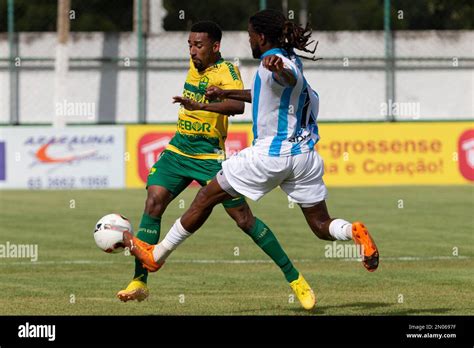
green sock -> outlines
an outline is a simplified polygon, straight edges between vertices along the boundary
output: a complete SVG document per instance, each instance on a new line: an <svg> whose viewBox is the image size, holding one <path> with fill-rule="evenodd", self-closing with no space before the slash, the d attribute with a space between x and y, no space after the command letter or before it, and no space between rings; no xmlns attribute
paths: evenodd
<svg viewBox="0 0 474 348"><path fill-rule="evenodd" d="M297 279L299 275L299 273L290 260L273 233L268 226L267 226L260 220L257 217L254 225L248 234L253 240L280 268L284 274L287 281L291 282Z"/></svg>
<svg viewBox="0 0 474 348"><path fill-rule="evenodd" d="M160 235L161 221L161 217L153 217L148 215L144 213L141 220L136 236L139 239L149 244L157 244L159 240ZM135 270L134 279L140 280L146 283L147 282L148 272L142 265L142 263L135 259Z"/></svg>

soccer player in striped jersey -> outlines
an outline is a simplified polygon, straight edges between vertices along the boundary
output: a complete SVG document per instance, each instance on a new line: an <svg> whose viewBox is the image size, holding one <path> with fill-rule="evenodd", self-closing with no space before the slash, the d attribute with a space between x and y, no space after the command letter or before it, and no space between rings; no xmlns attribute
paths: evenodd
<svg viewBox="0 0 474 348"><path fill-rule="evenodd" d="M243 86L238 68L233 64L222 59L219 50L222 33L217 24L208 21L196 23L192 26L188 41L191 61L182 96L174 97L174 101L182 104L185 107L180 109L176 133L163 153L151 169L147 181L147 197L144 211L136 237L139 240L152 244L157 244L160 235L161 217L169 203L177 196L194 180L203 186L213 179L220 170L225 148L224 144L227 133L229 115L244 113L244 105L243 101L228 100L220 102L210 102L205 95L208 85L218 86L223 89L231 89L242 90ZM240 195L222 201L226 211L243 231L279 266L290 285L297 281L301 275L292 263L271 231L262 232L265 228L258 218L254 217L244 198ZM118 292L117 297L123 301L135 300L142 301L150 294L147 285L148 271L143 267L140 261L136 260L134 277L127 288Z"/></svg>
<svg viewBox="0 0 474 348"><path fill-rule="evenodd" d="M200 190L190 207L175 223L162 242L154 247L141 242L125 231L124 242L149 270L156 271L172 251L189 236L202 226L210 214L214 206L224 200L241 195L257 200L277 186L287 193L292 200L299 204L308 224L316 236L324 240L352 240L363 248L363 264L368 271L374 271L378 268L379 252L366 227L360 222L351 223L342 219L330 217L326 205L327 190L323 180L323 161L313 147L319 138L316 120L318 112L319 97L304 78L301 61L293 49L315 53L307 48L311 33L309 26L303 28L286 19L282 13L272 10L263 10L250 17L248 29L250 44L254 58L261 60L251 90L224 90L217 87L208 87L207 96L211 98L240 100L252 103L254 140L252 147L247 148L223 162L222 169L211 183ZM303 278L295 283L308 305L312 303L314 296Z"/></svg>

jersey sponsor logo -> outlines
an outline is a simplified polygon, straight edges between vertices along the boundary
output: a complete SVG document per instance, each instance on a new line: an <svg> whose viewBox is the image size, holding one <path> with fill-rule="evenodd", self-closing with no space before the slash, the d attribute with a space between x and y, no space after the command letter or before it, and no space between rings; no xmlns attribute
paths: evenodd
<svg viewBox="0 0 474 348"><path fill-rule="evenodd" d="M463 177L470 181L474 181L474 129L469 129L461 134L458 143L458 160L460 173L464 176Z"/></svg>
<svg viewBox="0 0 474 348"><path fill-rule="evenodd" d="M180 119L178 122L178 129L182 130L200 132L210 133L211 131L211 124L205 122L203 123L197 121L193 122L192 122L188 120L184 120Z"/></svg>
<svg viewBox="0 0 474 348"><path fill-rule="evenodd" d="M205 97L206 87L202 88L200 87L206 85L207 86L209 80L207 77L203 77L199 82L199 87L186 82L184 85L183 93L183 97L193 100L197 102L205 103L209 103L209 102Z"/></svg>
<svg viewBox="0 0 474 348"><path fill-rule="evenodd" d="M209 101L205 99L205 94L200 92L193 92L185 89L184 91L183 89L183 97L187 98L200 103L209 103Z"/></svg>
<svg viewBox="0 0 474 348"><path fill-rule="evenodd" d="M139 139L137 148L138 156L138 174L142 181L146 183L148 175L154 174L153 166L170 141L174 134L173 132L149 132L151 133L146 133Z"/></svg>
<svg viewBox="0 0 474 348"><path fill-rule="evenodd" d="M300 129L295 136L292 137L288 139L289 142L294 143L298 143L302 142L312 135L308 132L304 132L304 129Z"/></svg>
<svg viewBox="0 0 474 348"><path fill-rule="evenodd" d="M6 179L6 154L5 147L6 149L5 143L6 142L0 142L0 181L5 181Z"/></svg>

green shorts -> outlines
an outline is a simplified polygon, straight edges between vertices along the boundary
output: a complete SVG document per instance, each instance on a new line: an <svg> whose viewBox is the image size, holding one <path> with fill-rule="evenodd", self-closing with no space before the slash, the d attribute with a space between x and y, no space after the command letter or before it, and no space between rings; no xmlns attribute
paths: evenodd
<svg viewBox="0 0 474 348"><path fill-rule="evenodd" d="M154 165L150 171L147 181L147 186L158 185L164 187L169 190L176 198L194 179L203 187L214 178L221 169L221 163L216 160L203 160L186 157L171 151L166 150L161 153L159 160ZM242 195L235 198L224 201L222 205L226 208L236 207L245 203L245 199Z"/></svg>

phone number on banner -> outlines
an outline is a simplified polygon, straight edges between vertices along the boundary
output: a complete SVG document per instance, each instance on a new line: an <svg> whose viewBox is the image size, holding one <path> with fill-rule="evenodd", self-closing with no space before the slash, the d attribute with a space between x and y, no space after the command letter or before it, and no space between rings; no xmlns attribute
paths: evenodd
<svg viewBox="0 0 474 348"><path fill-rule="evenodd" d="M109 178L106 176L86 176L82 177L64 176L53 176L49 177L32 177L28 178L27 185L29 189L63 189L86 188L105 188L109 187Z"/></svg>

